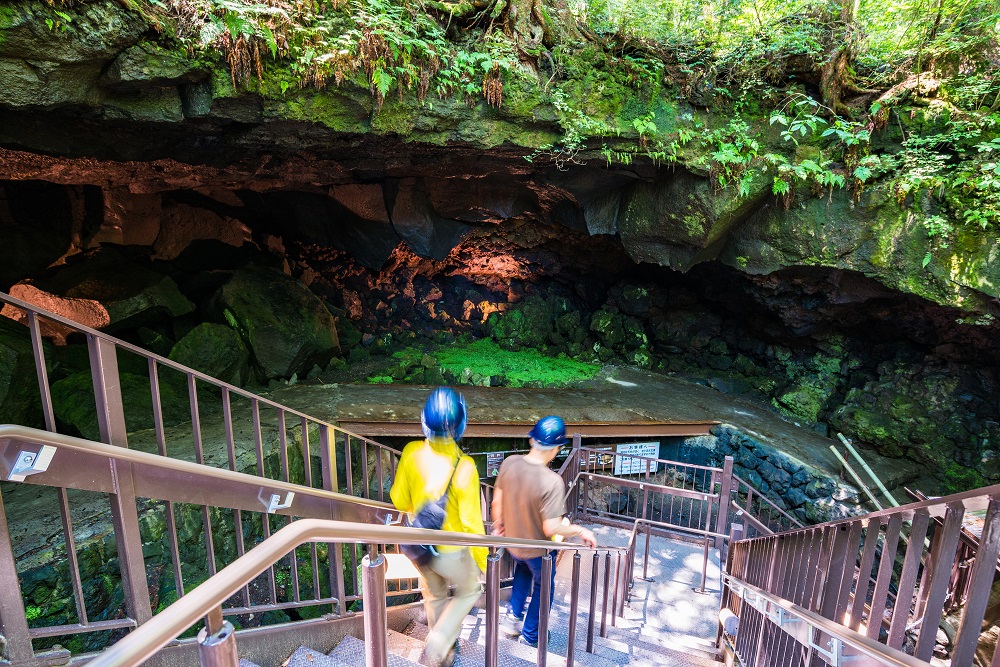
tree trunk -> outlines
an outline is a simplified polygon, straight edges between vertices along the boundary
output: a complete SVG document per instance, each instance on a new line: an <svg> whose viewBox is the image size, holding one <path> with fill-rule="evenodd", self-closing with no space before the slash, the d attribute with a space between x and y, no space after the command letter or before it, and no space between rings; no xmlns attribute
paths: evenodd
<svg viewBox="0 0 1000 667"><path fill-rule="evenodd" d="M841 114L844 109L842 99L844 90L850 86L848 78L849 66L854 54L853 46L855 26L854 17L861 0L840 0L840 14L836 29L832 30L830 36L833 50L821 69L820 87L824 103L836 114Z"/></svg>
<svg viewBox="0 0 1000 667"><path fill-rule="evenodd" d="M507 12L507 30L517 40L519 47L529 52L542 47L549 49L556 45L582 41L584 38L575 18L569 8L566 0L509 0Z"/></svg>

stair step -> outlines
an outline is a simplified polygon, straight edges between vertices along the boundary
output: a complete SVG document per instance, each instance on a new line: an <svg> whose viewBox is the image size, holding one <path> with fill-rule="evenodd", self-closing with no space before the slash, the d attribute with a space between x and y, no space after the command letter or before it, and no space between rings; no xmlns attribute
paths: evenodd
<svg viewBox="0 0 1000 667"><path fill-rule="evenodd" d="M664 632L646 633L641 632L641 628L631 629L613 628L609 627L607 640L618 641L628 644L633 644L637 643L652 650L667 650L684 653L707 660L713 664L718 661L718 651L713 643L699 638L686 635L674 634Z"/></svg>
<svg viewBox="0 0 1000 667"><path fill-rule="evenodd" d="M458 658L455 663L456 667L466 667L484 665L486 657L485 652L485 641L481 644L474 639L478 634L475 625L464 625L462 632L458 640L459 644ZM537 663L537 651L531 648L501 637L498 646L498 664L502 667L530 667ZM411 623L406 632L411 641L418 641L422 645L429 631L428 625L417 623ZM466 621L472 620L476 616L469 616Z"/></svg>
<svg viewBox="0 0 1000 667"><path fill-rule="evenodd" d="M327 656L336 661L338 667L365 667L365 641L352 636L346 636ZM390 651L387 661L389 667L418 667L419 663L394 654Z"/></svg>
<svg viewBox="0 0 1000 667"><path fill-rule="evenodd" d="M298 648L286 661L282 663L282 667L341 667L338 661L318 651L303 646ZM246 667L241 659L240 667Z"/></svg>
<svg viewBox="0 0 1000 667"><path fill-rule="evenodd" d="M522 644L501 635L498 642L498 663L504 667L524 667L537 664L538 650ZM595 645L596 654L585 653L585 642L577 641L575 664L591 667L614 667L629 663L628 655ZM460 641L460 655L474 656L475 664L481 665L485 663L485 616L473 625L464 625ZM547 657L547 664L554 666L564 665L568 636L557 629L553 629ZM406 630L411 636L423 640L429 631L425 624L414 623Z"/></svg>

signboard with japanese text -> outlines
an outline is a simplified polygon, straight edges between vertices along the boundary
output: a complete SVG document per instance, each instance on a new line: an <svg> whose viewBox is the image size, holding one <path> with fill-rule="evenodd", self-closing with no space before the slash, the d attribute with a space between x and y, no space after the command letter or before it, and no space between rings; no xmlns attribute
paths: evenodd
<svg viewBox="0 0 1000 667"><path fill-rule="evenodd" d="M660 442L650 442L620 444L615 447L616 454L614 472L614 476L641 474L646 472L647 461L645 459L658 459ZM648 461L650 474L657 471L658 461ZM630 458L632 457L646 457L644 458Z"/></svg>

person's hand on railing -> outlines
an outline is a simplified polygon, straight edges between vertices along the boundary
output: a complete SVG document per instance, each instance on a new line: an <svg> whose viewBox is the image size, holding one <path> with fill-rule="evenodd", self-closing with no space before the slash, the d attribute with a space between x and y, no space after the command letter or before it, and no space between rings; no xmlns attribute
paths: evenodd
<svg viewBox="0 0 1000 667"><path fill-rule="evenodd" d="M578 527L581 529L579 536L582 542L586 545L592 548L597 548L597 542L596 537L593 532L588 529L582 527Z"/></svg>

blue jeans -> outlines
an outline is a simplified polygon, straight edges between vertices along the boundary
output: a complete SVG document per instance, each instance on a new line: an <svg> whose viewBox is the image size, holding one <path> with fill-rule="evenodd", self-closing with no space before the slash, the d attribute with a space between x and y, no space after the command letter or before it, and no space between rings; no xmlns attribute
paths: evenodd
<svg viewBox="0 0 1000 667"><path fill-rule="evenodd" d="M509 603L509 614L523 620L521 636L530 643L537 643L538 638L539 615L541 600L542 570L542 556L524 560L520 560L512 555L515 565L512 588ZM549 553L552 557L552 572L550 586L549 612L554 601L555 577L556 572L554 551ZM525 614L525 608L529 593L530 589L530 601Z"/></svg>

